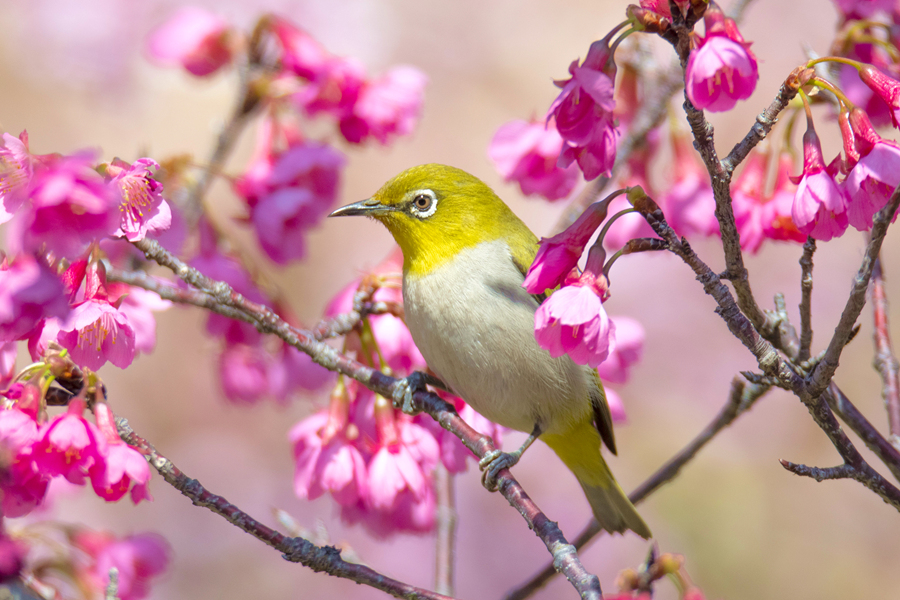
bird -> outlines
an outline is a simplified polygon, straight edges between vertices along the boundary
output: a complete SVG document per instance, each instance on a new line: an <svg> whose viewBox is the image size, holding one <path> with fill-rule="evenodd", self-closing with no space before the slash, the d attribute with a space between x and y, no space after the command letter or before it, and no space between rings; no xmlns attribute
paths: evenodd
<svg viewBox="0 0 900 600"><path fill-rule="evenodd" d="M534 335L534 316L544 297L530 294L521 286L539 247L539 240L485 182L463 170L442 164L426 164L409 168L384 184L372 197L334 210L329 216L367 216L384 224L404 254L402 291L406 325L429 368L446 387L487 418L503 426L530 434L520 449L510 453L491 452L480 461L486 487L496 489L496 475L500 469L513 466L536 438L547 444L578 479L599 525L606 531L620 533L630 530L649 540L651 531L613 476L600 451L603 443L614 455L616 451L612 422L602 383L595 369L577 364L566 355L556 358L538 345ZM408 378L417 387L424 380Z"/></svg>

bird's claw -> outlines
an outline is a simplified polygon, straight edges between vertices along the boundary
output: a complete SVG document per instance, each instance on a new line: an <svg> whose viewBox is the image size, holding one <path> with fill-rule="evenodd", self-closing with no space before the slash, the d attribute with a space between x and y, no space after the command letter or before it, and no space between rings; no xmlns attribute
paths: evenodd
<svg viewBox="0 0 900 600"><path fill-rule="evenodd" d="M424 373L417 371L411 374L407 377L398 381L393 391L392 396L393 406L406 414L413 415L419 414L421 411L416 405L413 395L417 392L427 390L426 384L428 380Z"/></svg>
<svg viewBox="0 0 900 600"><path fill-rule="evenodd" d="M478 464L482 472L482 485L489 491L498 491L499 488L497 479L501 470L510 468L516 464L519 460L520 456L517 452L509 453L505 453L495 449L488 452L480 459Z"/></svg>

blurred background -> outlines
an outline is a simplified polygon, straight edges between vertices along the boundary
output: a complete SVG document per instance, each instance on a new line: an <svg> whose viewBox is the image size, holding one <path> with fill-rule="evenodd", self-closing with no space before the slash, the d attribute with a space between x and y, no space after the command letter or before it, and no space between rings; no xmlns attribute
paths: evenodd
<svg viewBox="0 0 900 600"><path fill-rule="evenodd" d="M341 204L367 197L389 178L414 163L441 162L461 167L486 180L540 236L548 234L563 207L522 197L518 187L502 183L485 155L494 131L507 120L544 114L557 92L551 81L567 76L567 65L623 18L626 3L617 0L420 2L416 0L211 0L200 3L246 29L265 11L279 12L304 28L334 53L358 57L373 75L399 63L416 65L430 77L422 119L415 134L388 147L343 148L349 158L341 193ZM778 458L824 467L840 463L838 455L795 397L772 392L699 455L680 476L639 507L663 551L685 554L687 570L709 598L889 598L900 590L900 515L854 481L817 483L785 472ZM0 4L0 129L15 135L27 128L34 153L69 152L85 147L100 148L105 159L192 153L202 163L210 152L216 132L232 108L237 86L234 70L205 81L149 64L142 51L145 35L183 3L163 0L12 0ZM188 474L266 523L273 524L272 508L284 509L305 527L325 529L333 543L348 544L366 564L393 577L424 587L433 586L433 536L400 535L385 541L341 524L331 498L300 502L292 493L293 464L286 434L293 424L325 402L315 395L281 406L269 401L248 408L224 402L214 371L215 343L204 335L204 313L179 307L158 315L158 348L123 372L109 364L101 370L114 410ZM756 367L751 355L728 332L687 267L671 256L637 256L617 262L608 311L637 317L647 330L644 358L622 393L629 421L617 431L620 457L610 462L624 489L633 489L701 430L725 402L733 375ZM56 501L56 517L125 534L153 529L166 537L174 549L174 564L153 590L152 598L382 598L382 593L286 563L278 554L182 497L154 476L152 503L106 505L92 493L61 495ZM465 598L498 598L547 562L547 551L499 495L485 493L473 468L457 478L458 532L456 595ZM741 29L760 61L760 82L754 95L729 113L712 116L721 152L741 138L791 69L804 61L804 45L825 55L837 18L830 1L752 2ZM326 221L309 236L308 260L284 269L259 261L278 279L298 316L312 324L337 290L388 254L393 243L386 230L367 220ZM852 230L838 241L820 245L815 261L814 353L822 350L838 318L865 245L863 236ZM588 521L589 509L575 480L540 444L515 469L516 478L571 539ZM887 429L878 376L873 367L871 311L866 308L860 334L845 353L836 381L877 427ZM799 246L769 243L747 261L756 298L767 308L775 292L785 292L794 319L799 298ZM633 535L598 538L581 557L611 593L617 571L642 563L649 546ZM219 224L234 229L249 251L261 254L250 232L233 221L242 212L228 185L220 181L211 190ZM898 241L892 232L883 251L889 295L900 306ZM240 173L253 145L252 126L227 164L230 173ZM824 122L818 128L830 157L840 149L835 125ZM699 242L694 247L715 269L723 265L715 242ZM556 579L538 598L574 597L571 586ZM504 445L517 446L525 435L510 434ZM672 586L661 584L660 598L673 597ZM894 317L893 337L900 340L900 317Z"/></svg>

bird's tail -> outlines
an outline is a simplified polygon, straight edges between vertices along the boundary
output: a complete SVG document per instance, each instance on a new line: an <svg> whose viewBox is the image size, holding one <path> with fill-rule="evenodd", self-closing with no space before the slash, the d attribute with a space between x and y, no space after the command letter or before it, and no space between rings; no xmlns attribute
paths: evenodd
<svg viewBox="0 0 900 600"><path fill-rule="evenodd" d="M598 432L590 421L586 421L563 434L545 434L540 437L576 476L590 504L595 517L604 531L622 533L629 529L647 540L652 536L650 530L611 473L600 452L601 440Z"/></svg>

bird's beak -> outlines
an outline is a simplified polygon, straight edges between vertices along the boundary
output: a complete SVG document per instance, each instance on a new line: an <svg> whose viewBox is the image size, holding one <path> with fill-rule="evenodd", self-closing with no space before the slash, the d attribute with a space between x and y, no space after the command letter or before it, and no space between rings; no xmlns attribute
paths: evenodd
<svg viewBox="0 0 900 600"><path fill-rule="evenodd" d="M328 217L349 216L354 216L361 215L374 217L381 213L391 212L397 209L393 206L385 205L375 198L371 198L344 206L332 212Z"/></svg>

